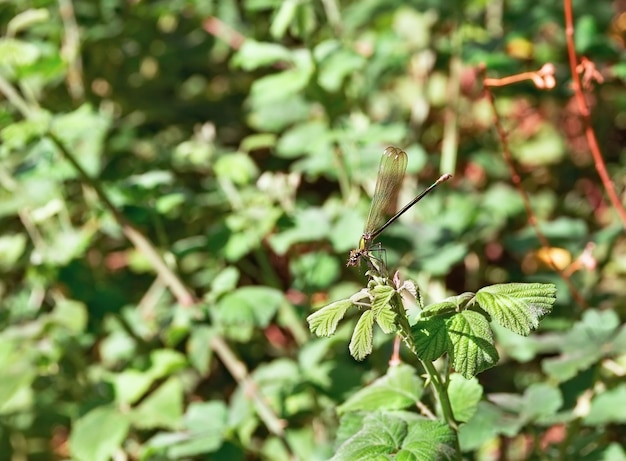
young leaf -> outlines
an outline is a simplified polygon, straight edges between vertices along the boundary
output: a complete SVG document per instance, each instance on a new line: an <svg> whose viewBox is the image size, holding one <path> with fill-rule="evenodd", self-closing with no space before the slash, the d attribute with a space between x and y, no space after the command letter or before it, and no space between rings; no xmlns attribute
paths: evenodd
<svg viewBox="0 0 626 461"><path fill-rule="evenodd" d="M398 330L395 323L396 315L390 308L386 308L379 311L375 313L375 318L378 325L385 334L390 334Z"/></svg>
<svg viewBox="0 0 626 461"><path fill-rule="evenodd" d="M372 310L366 310L361 316L356 325L350 342L349 349L352 356L357 360L362 360L371 353L373 341L373 330L374 314Z"/></svg>
<svg viewBox="0 0 626 461"><path fill-rule="evenodd" d="M396 315L391 308L390 302L396 292L392 287L385 285L377 285L370 291L374 294L374 298L372 302L372 308L377 323L385 334L389 334L396 331L395 319Z"/></svg>
<svg viewBox="0 0 626 461"><path fill-rule="evenodd" d="M404 364L389 368L387 375L383 376L364 388L358 391L337 409L338 413L342 414L347 412L363 410L365 411L378 410L396 410L403 409L411 405L415 405L419 400L423 393L423 382L416 374L413 368Z"/></svg>
<svg viewBox="0 0 626 461"><path fill-rule="evenodd" d="M348 299L344 299L330 304L322 308L316 312L308 316L306 320L309 324L310 331L318 336L329 336L334 334L339 321L343 318L347 310L352 306L352 302Z"/></svg>
<svg viewBox="0 0 626 461"><path fill-rule="evenodd" d="M385 285L376 285L371 291L374 296L372 303L372 308L375 312L389 307L390 302L396 292L391 286Z"/></svg>
<svg viewBox="0 0 626 461"><path fill-rule="evenodd" d="M477 312L466 310L446 319L450 344L448 352L452 359L454 369L468 379L480 372L495 365L498 359L498 353L494 346L493 335L486 318Z"/></svg>
<svg viewBox="0 0 626 461"><path fill-rule="evenodd" d="M556 286L552 284L528 283L512 283L495 285L483 288L476 293L476 302L498 323L504 327L518 334L526 336L538 326L539 319L550 311L555 301Z"/></svg>
<svg viewBox="0 0 626 461"><path fill-rule="evenodd" d="M426 320L418 321L412 328L412 333L417 355L422 360L434 361L447 351L449 346L449 341L446 320L442 317L433 317Z"/></svg>

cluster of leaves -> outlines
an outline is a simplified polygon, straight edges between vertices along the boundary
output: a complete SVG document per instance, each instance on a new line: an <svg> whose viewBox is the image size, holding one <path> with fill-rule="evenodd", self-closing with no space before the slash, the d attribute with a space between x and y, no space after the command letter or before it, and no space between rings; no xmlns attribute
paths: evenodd
<svg viewBox="0 0 626 461"><path fill-rule="evenodd" d="M213 459L346 459L395 453L420 458L481 449L497 442L511 459L525 457L514 449L537 437L548 455L618 459L624 449L607 441L623 439L626 391L620 381L626 350L620 307L623 303L624 245L622 229L598 198L602 195L575 111L571 110L561 7L522 0L506 4L503 10L484 2L282 0L119 2L7 0L0 11L0 452L12 459L184 459L209 456ZM391 265L419 283L428 306L409 313L411 339L424 362L445 352L468 378L495 361L491 330L504 363L470 379L454 373L445 383L455 421L465 423L456 435L447 424L408 412L417 405L445 413L412 366L387 367L389 336L374 334L374 321L386 332L395 331L404 315L396 286L374 285L319 323L333 338L312 338L304 325L312 308L358 291L357 274L344 270L345 255L358 241L380 152L389 144L402 146L409 154L409 174L401 196L412 196L416 180L454 171L456 180L388 230L384 241ZM570 277L592 308L580 310L565 283L547 268L492 131L493 115L479 94L472 66L483 62L491 76L539 68L548 60L557 66L557 89L546 94L524 85L499 91L496 103L543 232L554 246L550 254L575 259L589 241L595 242L596 269ZM621 138L624 98L623 29L607 1L577 5L575 31L578 50L612 70L592 109L612 178L625 177ZM560 296L538 335L521 338L547 308L547 292L528 297L478 288L510 281L555 283ZM191 304L174 290L166 272L174 270L199 301ZM369 304L357 324L357 336L348 321L336 324L355 302ZM137 228L152 244L136 246ZM148 256L150 247L164 261L160 267ZM352 354L369 360L357 363L345 352L350 341ZM451 299L450 293L476 293Z"/></svg>

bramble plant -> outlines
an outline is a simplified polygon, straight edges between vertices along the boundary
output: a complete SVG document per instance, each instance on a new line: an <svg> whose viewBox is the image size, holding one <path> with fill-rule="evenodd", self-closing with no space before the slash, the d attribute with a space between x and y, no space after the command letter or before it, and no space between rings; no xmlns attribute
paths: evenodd
<svg viewBox="0 0 626 461"><path fill-rule="evenodd" d="M399 459L460 459L461 453L457 437L459 423L467 422L474 413L479 402L470 394L475 394L479 385L471 380L478 373L496 365L498 357L490 322L494 322L516 334L526 336L539 325L540 319L549 313L556 299L555 284L525 283L498 284L482 288L475 293L464 293L424 307L418 286L412 281L401 281L397 271L390 280L384 262L368 255L368 285L348 298L336 301L318 310L307 318L310 330L318 336L332 336L347 313L356 308L359 312L349 346L350 353L357 360L364 360L373 350L373 328L377 325L384 334L399 334L410 353L419 360L434 391L441 412L440 416L428 418L437 412L433 409L425 411L427 404L420 403L422 382L416 377L416 371L394 362L386 376L359 392L341 407L343 437L334 459L348 461L395 455ZM410 316L404 306L408 296L418 304ZM406 412L407 408L419 404L423 417ZM444 356L441 367L435 367L432 362ZM368 415L355 416L350 413L368 410ZM405 397L397 399L391 394L403 393Z"/></svg>

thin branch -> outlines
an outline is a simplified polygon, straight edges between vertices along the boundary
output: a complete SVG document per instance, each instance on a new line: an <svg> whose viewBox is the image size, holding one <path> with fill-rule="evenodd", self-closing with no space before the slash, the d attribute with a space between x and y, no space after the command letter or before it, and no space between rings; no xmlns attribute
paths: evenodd
<svg viewBox="0 0 626 461"><path fill-rule="evenodd" d="M604 160L600 151L596 136L591 122L590 111L583 93L583 87L580 80L579 73L579 64L575 48L574 39L573 12L571 0L564 0L565 28L569 62L575 99L577 104L584 127L584 130L588 145L592 155L596 169L608 196L613 206L618 213L624 227L626 227L626 212L615 190L613 183L608 174Z"/></svg>
<svg viewBox="0 0 626 461"><path fill-rule="evenodd" d="M538 221L531 206L529 197L522 185L521 177L517 171L510 150L508 142L508 136L501 123L496 107L494 97L488 84L484 85L485 94L492 108L494 124L502 145L503 156L510 172L512 181L522 199L529 223L533 228L547 256L551 267L567 285L570 292L578 304L584 307L588 305L582 296L566 273L558 268L557 264L553 261L549 250L551 246L548 240L539 227ZM483 82L488 79L484 79L484 66L481 70L483 73Z"/></svg>

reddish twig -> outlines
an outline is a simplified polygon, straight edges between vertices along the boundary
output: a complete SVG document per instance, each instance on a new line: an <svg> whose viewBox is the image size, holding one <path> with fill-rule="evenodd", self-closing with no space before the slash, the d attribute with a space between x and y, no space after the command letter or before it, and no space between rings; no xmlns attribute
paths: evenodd
<svg viewBox="0 0 626 461"><path fill-rule="evenodd" d="M626 211L620 201L613 184L608 174L604 160L600 151L595 132L591 123L590 111L583 93L583 88L589 88L592 80L596 80L600 83L604 80L591 61L586 58L582 58L579 64L575 48L574 41L573 13L571 0L565 0L564 5L567 49L574 94L584 127L585 136L594 161L595 167L601 179L604 188L613 206L619 215L624 227L626 227ZM581 84L580 73L583 73L583 82Z"/></svg>
<svg viewBox="0 0 626 461"><path fill-rule="evenodd" d="M242 45L245 40L245 36L244 36L214 16L211 16L204 20L203 27L206 32L227 43L232 49L238 50Z"/></svg>
<svg viewBox="0 0 626 461"><path fill-rule="evenodd" d="M571 280L568 274L561 270L552 259L549 250L551 246L548 240L539 227L538 222L531 205L530 200L526 191L522 186L521 178L516 169L508 144L508 136L502 125L496 108L494 96L491 92L490 87L495 86L501 86L498 82L507 81L511 82L531 79L537 85L538 80L542 81L541 88L550 88L555 85L549 86L550 82L554 81L553 73L548 72L546 75L545 70L554 70L553 66L545 64L542 68L543 72L528 72L520 75L524 75L523 79L515 76L501 79L489 79L485 78L485 70L484 65L481 69L483 76L484 88L486 96L492 108L494 116L494 124L502 145L503 155L510 172L512 181L518 192L522 198L526 213L530 224L533 228L547 256L549 264L552 268L566 284L570 292L579 305L585 307L587 303L577 289Z"/></svg>

